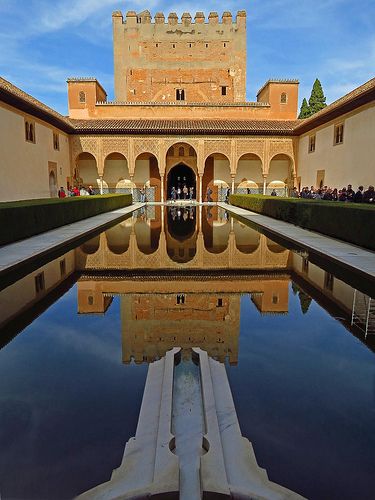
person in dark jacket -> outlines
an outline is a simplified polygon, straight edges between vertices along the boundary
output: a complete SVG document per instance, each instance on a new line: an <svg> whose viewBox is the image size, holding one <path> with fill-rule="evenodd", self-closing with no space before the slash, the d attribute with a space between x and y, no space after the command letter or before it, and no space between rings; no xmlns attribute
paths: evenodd
<svg viewBox="0 0 375 500"><path fill-rule="evenodd" d="M370 185L368 189L364 192L363 197L363 202L366 203L375 203L375 191L374 186Z"/></svg>
<svg viewBox="0 0 375 500"><path fill-rule="evenodd" d="M363 186L359 186L357 191L354 196L353 201L356 203L361 203L363 200Z"/></svg>

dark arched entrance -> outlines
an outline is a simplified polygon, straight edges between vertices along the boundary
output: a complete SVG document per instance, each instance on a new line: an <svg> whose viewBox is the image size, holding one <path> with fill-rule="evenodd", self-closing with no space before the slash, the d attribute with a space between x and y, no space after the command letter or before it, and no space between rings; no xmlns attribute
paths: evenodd
<svg viewBox="0 0 375 500"><path fill-rule="evenodd" d="M182 163L180 163L172 168L168 173L167 182L167 199L171 199L172 186L176 191L179 187L181 190L181 199L183 199L182 192L184 185L186 185L188 189L193 186L193 199L196 199L196 177L193 169Z"/></svg>

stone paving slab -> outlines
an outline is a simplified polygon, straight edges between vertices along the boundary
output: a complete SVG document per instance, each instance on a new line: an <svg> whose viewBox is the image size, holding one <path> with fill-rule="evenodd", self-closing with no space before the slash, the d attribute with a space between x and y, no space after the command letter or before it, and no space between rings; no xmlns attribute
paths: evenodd
<svg viewBox="0 0 375 500"><path fill-rule="evenodd" d="M350 271L358 273L368 279L375 280L375 252L363 248L328 236L295 226L292 224L265 216L242 208L223 203L217 203L220 207L225 209L232 213L250 221L269 231L269 232L279 236L290 242L297 244L318 255L346 267Z"/></svg>
<svg viewBox="0 0 375 500"><path fill-rule="evenodd" d="M134 203L133 205L101 214L39 234L23 240L0 247L0 279L3 274L8 273L22 265L24 265L50 252L66 245L105 226L109 223L122 218L126 215L144 206L144 203Z"/></svg>

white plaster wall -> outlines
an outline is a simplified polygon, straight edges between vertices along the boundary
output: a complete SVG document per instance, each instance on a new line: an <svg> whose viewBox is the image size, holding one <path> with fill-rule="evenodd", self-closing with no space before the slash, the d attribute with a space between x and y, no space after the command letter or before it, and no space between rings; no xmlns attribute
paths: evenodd
<svg viewBox="0 0 375 500"><path fill-rule="evenodd" d="M289 176L290 166L289 168L290 163L289 159L274 159L276 160L271 160L270 165L269 171L267 179L267 184L273 181L279 180L278 181L286 182Z"/></svg>
<svg viewBox="0 0 375 500"><path fill-rule="evenodd" d="M144 184L148 179L149 181L150 175L149 160L147 159L145 160L136 160L135 165L135 170L134 175L133 182L137 184Z"/></svg>
<svg viewBox="0 0 375 500"><path fill-rule="evenodd" d="M126 159L121 160L117 159L115 160L106 160L104 167L104 173L103 177L104 179L110 187L116 187L117 183L121 180L128 179L129 181L130 177L128 167Z"/></svg>
<svg viewBox="0 0 375 500"><path fill-rule="evenodd" d="M237 171L235 179L235 183L238 184L244 179L249 180L256 182L259 186L263 186L262 168L262 164L261 160L247 160L246 159L238 161Z"/></svg>
<svg viewBox="0 0 375 500"><path fill-rule="evenodd" d="M229 160L225 159L216 159L215 157L214 162L214 180L223 180L229 184L230 186L231 182L230 169L229 164Z"/></svg>
<svg viewBox="0 0 375 500"><path fill-rule="evenodd" d="M46 123L36 120L32 117L0 104L0 201L10 201L22 199L41 198L50 198L48 171L48 161L57 163L57 186L67 186L66 180L70 175L69 143L67 134L59 132L60 151L53 150L53 131L57 130ZM35 124L36 143L30 143L25 140L25 117Z"/></svg>
<svg viewBox="0 0 375 500"><path fill-rule="evenodd" d="M89 159L79 160L78 163L79 174L82 179L84 187L91 185L96 188L99 177L96 164L96 160L93 158Z"/></svg>
<svg viewBox="0 0 375 500"><path fill-rule="evenodd" d="M344 115L341 119L311 131L300 138L298 160L298 171L297 175L301 177L301 186L316 185L317 175L317 170L325 170L324 184L333 187L341 188L349 183L356 189L361 184L366 187L370 184L375 184L375 104L360 107L355 113ZM342 144L334 146L334 124L344 121L344 139ZM316 133L316 145L315 152L308 153L309 136Z"/></svg>

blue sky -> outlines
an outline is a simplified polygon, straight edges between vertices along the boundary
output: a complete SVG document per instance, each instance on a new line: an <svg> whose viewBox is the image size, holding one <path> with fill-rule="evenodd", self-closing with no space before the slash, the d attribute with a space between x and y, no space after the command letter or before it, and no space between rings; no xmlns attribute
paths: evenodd
<svg viewBox="0 0 375 500"><path fill-rule="evenodd" d="M257 91L268 78L298 78L300 82L300 98L309 97L314 78L318 77L321 81L329 103L373 77L375 72L375 0L249 0L243 2L228 0L224 3L208 0L203 3L193 1L169 2L156 0L123 2L118 0L6 0L0 0L0 75L63 114L67 114L66 79L72 76L95 76L107 91L109 99L113 99L113 67L111 14L113 10L141 10L148 8L153 15L158 11L183 13L204 10L207 16L211 10L222 14L223 10L235 11L242 9L247 10L247 98L255 101Z"/></svg>

